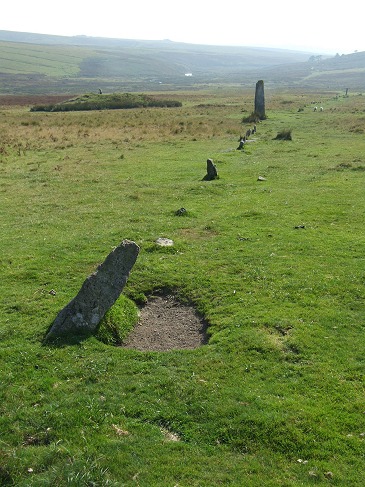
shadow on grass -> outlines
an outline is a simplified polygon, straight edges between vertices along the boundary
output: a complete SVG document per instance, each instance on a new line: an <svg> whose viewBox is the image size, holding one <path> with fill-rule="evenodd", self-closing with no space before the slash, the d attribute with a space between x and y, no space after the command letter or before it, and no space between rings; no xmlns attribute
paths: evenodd
<svg viewBox="0 0 365 487"><path fill-rule="evenodd" d="M73 333L58 335L59 336L53 335L48 335L53 325L53 321L49 326L42 340L42 345L45 346L57 347L58 348L75 345L79 345L84 341L95 335L95 333L87 332L80 333L76 334L71 334Z"/></svg>

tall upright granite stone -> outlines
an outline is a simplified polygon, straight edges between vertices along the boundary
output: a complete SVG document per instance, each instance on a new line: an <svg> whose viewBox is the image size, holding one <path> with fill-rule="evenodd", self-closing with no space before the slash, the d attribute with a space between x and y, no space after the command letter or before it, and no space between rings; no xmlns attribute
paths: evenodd
<svg viewBox="0 0 365 487"><path fill-rule="evenodd" d="M265 120L266 118L265 107L264 86L264 82L263 80L259 80L256 84L255 99L255 106L254 110L256 115L258 116L260 120Z"/></svg>
<svg viewBox="0 0 365 487"><path fill-rule="evenodd" d="M58 337L65 336L89 335L95 332L101 320L120 295L126 283L132 268L136 261L140 249L135 242L125 240L108 255L103 263L98 266L97 270L86 279L77 295L71 300L67 306L60 311L53 323L46 337L46 340L54 339Z"/></svg>

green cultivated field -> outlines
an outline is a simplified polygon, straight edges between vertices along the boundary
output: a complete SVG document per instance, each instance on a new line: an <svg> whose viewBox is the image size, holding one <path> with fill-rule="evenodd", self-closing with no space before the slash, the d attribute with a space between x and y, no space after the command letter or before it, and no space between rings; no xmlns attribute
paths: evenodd
<svg viewBox="0 0 365 487"><path fill-rule="evenodd" d="M253 93L219 87L208 91L168 93L168 97L182 101L183 107L59 113L30 112L28 107L0 108L0 287L0 486L120 486L163 487L260 486L364 486L365 425L364 368L365 357L364 322L365 103L361 94L266 92L267 120L261 123L243 152L236 151L239 136L251 126L241 122L253 110ZM143 352L108 345L94 338L63 346L42 345L43 336L59 311L75 296L84 280L117 244L128 237L142 248L123 294L134 300L167 289L182 301L192 303L209 323L209 344L193 351ZM203 181L207 157L214 159L220 178L214 181ZM176 244L171 248L158 248L154 242L159 237L172 238ZM273 140L281 130L292 130L293 141ZM175 216L176 209L187 208L187 216ZM314 103L325 108L313 113Z"/></svg>

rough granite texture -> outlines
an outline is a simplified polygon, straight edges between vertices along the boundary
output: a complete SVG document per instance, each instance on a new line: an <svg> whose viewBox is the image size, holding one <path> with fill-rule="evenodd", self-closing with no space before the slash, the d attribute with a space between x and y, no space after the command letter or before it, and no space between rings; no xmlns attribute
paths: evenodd
<svg viewBox="0 0 365 487"><path fill-rule="evenodd" d="M45 339L68 335L92 334L97 328L101 320L109 309L120 295L126 283L132 268L137 258L139 251L139 246L134 242L125 240L110 253L102 264L98 266L97 270L85 280L79 292L59 313L53 323Z"/></svg>

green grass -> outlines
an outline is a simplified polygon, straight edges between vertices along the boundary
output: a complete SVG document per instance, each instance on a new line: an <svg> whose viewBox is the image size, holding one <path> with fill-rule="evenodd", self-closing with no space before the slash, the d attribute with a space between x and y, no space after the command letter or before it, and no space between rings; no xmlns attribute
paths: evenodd
<svg viewBox="0 0 365 487"><path fill-rule="evenodd" d="M102 342L108 345L121 346L138 321L138 308L135 302L132 301L122 294L110 309L106 313L99 325L96 336Z"/></svg>
<svg viewBox="0 0 365 487"><path fill-rule="evenodd" d="M363 485L365 416L364 387L364 230L365 125L363 97L334 98L333 94L266 92L268 119L258 125L256 137L241 151L236 151L238 136L249 126L241 126L242 110L253 111L249 94L219 90L180 95L184 106L172 109L157 108L75 113L32 113L19 109L2 109L0 139L0 228L1 242L0 345L0 478L3 485L30 486L52 485L233 486ZM194 351L140 352L109 345L93 337L71 346L42 346L43 335L58 312L77 293L86 276L125 238L135 240L142 249L124 291L123 302L162 288L173 289L180 299L192 302L209 323L210 344ZM208 156L215 161L220 179L203 181ZM160 236L174 239L174 248L158 248L153 242ZM291 127L292 141L274 140L276 134ZM326 108L322 113L312 111L312 100ZM188 212L182 219L174 213L183 206Z"/></svg>

